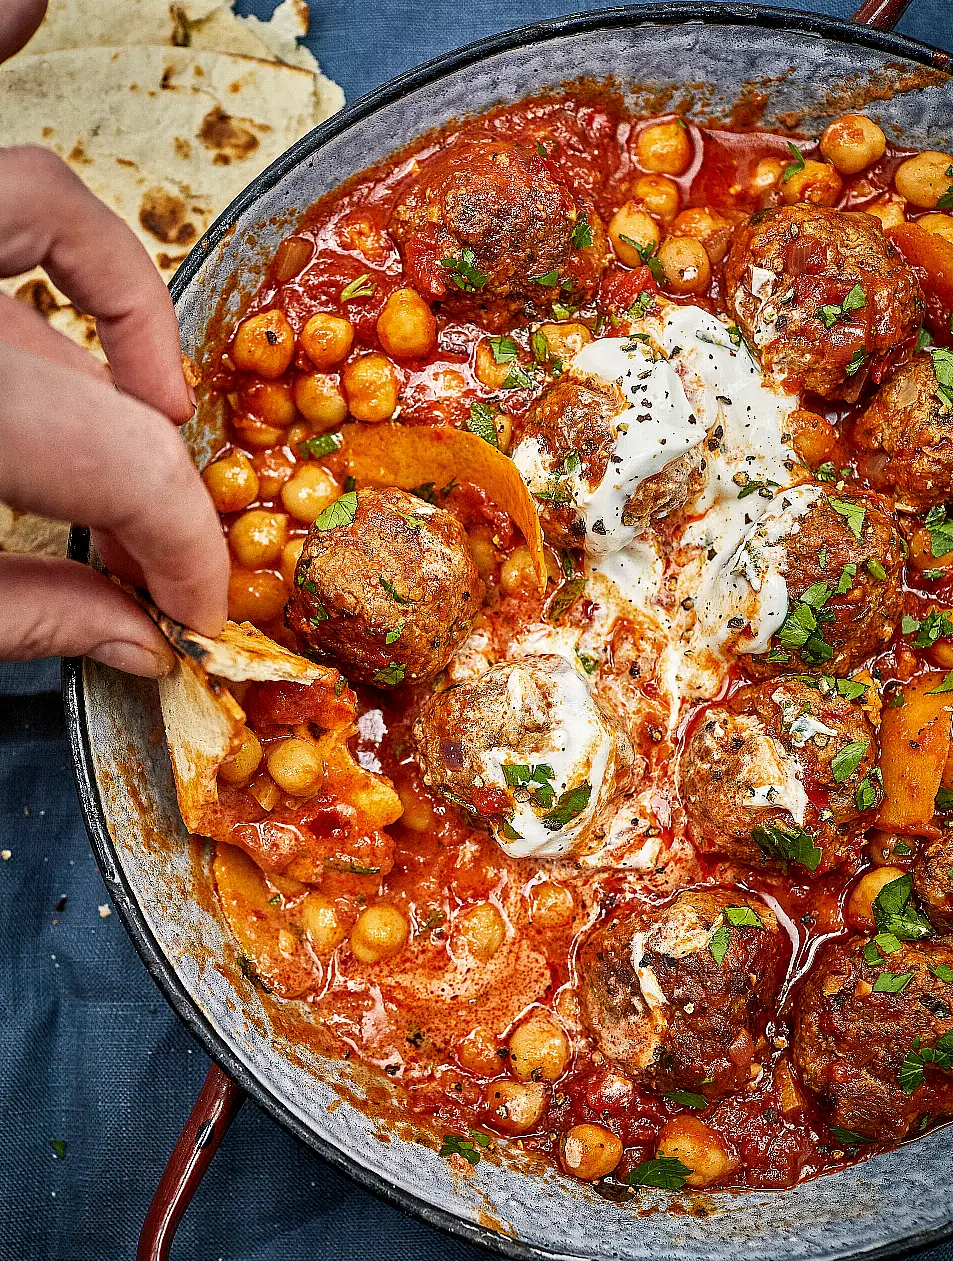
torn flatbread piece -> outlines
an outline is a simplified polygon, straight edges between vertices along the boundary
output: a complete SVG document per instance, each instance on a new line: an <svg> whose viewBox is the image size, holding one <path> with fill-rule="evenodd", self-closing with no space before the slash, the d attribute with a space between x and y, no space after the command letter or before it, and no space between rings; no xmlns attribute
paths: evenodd
<svg viewBox="0 0 953 1261"><path fill-rule="evenodd" d="M393 842L384 829L401 815L402 805L389 779L358 764L347 743L356 733L356 697L338 672L295 655L248 624L228 623L220 638L212 640L157 614L155 619L176 652L178 665L158 686L182 819L191 832L241 847L266 874L319 885L330 871L372 876L386 874L393 862Z"/></svg>

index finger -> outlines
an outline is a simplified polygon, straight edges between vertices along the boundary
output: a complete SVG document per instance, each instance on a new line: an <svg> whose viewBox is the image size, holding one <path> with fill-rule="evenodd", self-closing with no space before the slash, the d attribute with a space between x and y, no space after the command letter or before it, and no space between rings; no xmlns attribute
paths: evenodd
<svg viewBox="0 0 953 1261"><path fill-rule="evenodd" d="M183 377L178 325L168 290L147 252L133 232L87 188L62 160L50 151L33 146L0 150L0 275L17 275L39 265L80 310L93 315L118 388L180 423L191 418L195 404Z"/></svg>

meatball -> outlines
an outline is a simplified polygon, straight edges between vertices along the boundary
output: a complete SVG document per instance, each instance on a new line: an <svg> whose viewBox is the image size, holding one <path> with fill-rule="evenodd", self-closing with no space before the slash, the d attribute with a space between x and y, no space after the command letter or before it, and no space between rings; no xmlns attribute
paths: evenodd
<svg viewBox="0 0 953 1261"><path fill-rule="evenodd" d="M931 923L943 934L953 934L953 834L947 829L941 837L926 845L918 853L913 866L913 879L916 892Z"/></svg>
<svg viewBox="0 0 953 1261"><path fill-rule="evenodd" d="M882 792L876 767L878 748L873 727L864 711L827 684L824 693L801 678L791 677L741 688L726 703L707 708L687 739L680 760L680 792L695 841L702 849L727 855L751 864L768 860L797 863L813 875L859 855L861 833L871 822L869 811L880 802Z"/></svg>
<svg viewBox="0 0 953 1261"><path fill-rule="evenodd" d="M495 665L474 681L462 683L435 695L423 707L413 730L425 781L465 810L471 821L489 827L503 849L513 856L560 854L579 847L595 831L608 806L627 785L634 752L617 721L595 701L584 678L563 657L546 654Z"/></svg>
<svg viewBox="0 0 953 1261"><path fill-rule="evenodd" d="M767 375L795 392L808 389L828 398L856 399L868 374L875 380L888 355L906 349L902 344L915 335L922 320L924 305L922 291L913 271L873 217L804 203L758 211L735 232L725 271L728 299L745 337Z"/></svg>
<svg viewBox="0 0 953 1261"><path fill-rule="evenodd" d="M579 958L579 989L583 1018L605 1056L643 1084L657 1091L692 1090L714 1101L743 1088L750 1079L766 1013L774 1001L790 955L790 943L770 909L758 899L742 891L694 890L680 893L668 906L619 910L586 941Z"/></svg>
<svg viewBox="0 0 953 1261"><path fill-rule="evenodd" d="M905 505L918 510L945 503L953 497L953 409L940 390L934 358L931 353L921 353L897 370L882 387L854 427L856 443L870 453L864 460L863 469L874 486L890 494Z"/></svg>
<svg viewBox="0 0 953 1261"><path fill-rule="evenodd" d="M608 252L604 230L592 208L582 206L559 178L553 165L534 151L510 140L470 140L451 145L424 159L395 202L388 228L400 247L409 284L432 300L443 300L450 309L468 313L480 312L515 313L526 298L540 305L559 295L561 300L580 299L593 293Z"/></svg>
<svg viewBox="0 0 953 1261"><path fill-rule="evenodd" d="M637 338L603 338L586 345L575 355L566 372L533 404L512 458L540 506L541 521L549 538L559 545L585 548L589 553L602 554L622 550L631 539L678 510L697 495L703 484L701 447L706 431L692 409L674 365Z"/></svg>
<svg viewBox="0 0 953 1261"><path fill-rule="evenodd" d="M399 489L359 490L351 502L354 512L323 513L310 529L296 567L294 592L286 611L287 624L320 655L332 657L351 680L387 687L431 677L440 672L468 634L484 596L484 588L470 553L464 528L456 518Z"/></svg>
<svg viewBox="0 0 953 1261"><path fill-rule="evenodd" d="M953 1076L947 1071L953 1058L953 986L941 977L953 975L953 946L933 940L902 945L884 956L875 942L855 938L830 944L816 960L800 997L794 1023L794 1059L805 1084L833 1106L832 1124L878 1140L895 1142L909 1134L921 1117L953 1116Z"/></svg>
<svg viewBox="0 0 953 1261"><path fill-rule="evenodd" d="M842 490L809 483L778 493L768 511L750 528L737 549L704 577L697 608L699 631L717 651L743 654L746 671L758 679L797 669L827 674L850 672L890 639L901 611L903 547L890 502L878 494L851 488Z"/></svg>

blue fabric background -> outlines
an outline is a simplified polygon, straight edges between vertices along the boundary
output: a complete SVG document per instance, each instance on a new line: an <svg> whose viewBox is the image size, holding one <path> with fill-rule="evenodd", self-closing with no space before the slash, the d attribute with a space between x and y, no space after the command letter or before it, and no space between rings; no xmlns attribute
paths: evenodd
<svg viewBox="0 0 953 1261"><path fill-rule="evenodd" d="M0 666L0 847L11 851L0 872L0 1261L118 1261L134 1256L138 1230L164 1163L205 1075L208 1061L170 1012L136 956L117 917L99 917L107 897L88 846L74 795L59 699L57 663L45 662L29 666ZM491 1254L447 1239L373 1199L284 1134L256 1107L246 1104L181 1226L174 1255L178 1261L317 1261L360 1256L365 1261L479 1260ZM541 18L605 6L572 0L509 0L505 7L486 0L420 0L416 5L387 0L358 5L349 0L312 1L312 48L352 101L399 72L471 40ZM953 49L950 0L916 0L900 29L913 37ZM800 7L845 18L855 6L847 0L802 1ZM924 1253L922 1261L953 1261L953 1247ZM267 17L274 3L258 0L241 7ZM52 1141L65 1141L65 1157L57 1159Z"/></svg>

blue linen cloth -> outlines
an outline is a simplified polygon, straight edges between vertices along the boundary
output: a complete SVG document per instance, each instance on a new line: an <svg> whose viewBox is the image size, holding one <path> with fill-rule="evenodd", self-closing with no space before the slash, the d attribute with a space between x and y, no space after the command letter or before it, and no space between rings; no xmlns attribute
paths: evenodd
<svg viewBox="0 0 953 1261"><path fill-rule="evenodd" d="M0 849L10 852L0 869L0 1261L123 1261L134 1256L139 1228L169 1153L206 1074L207 1059L169 1010L132 948L116 915L108 916L107 896L88 846L73 789L59 697L57 662L0 667ZM245 1105L179 1230L173 1256L179 1261L330 1261L359 1255L367 1261L478 1261L492 1254L443 1236L371 1197L281 1131L256 1106ZM413 5L392 0L357 6L350 0L312 1L311 47L351 101L400 72L466 42L541 18L611 6L570 0L509 0L505 7L485 0L423 0ZM916 0L899 29L912 37L953 49L949 0ZM801 0L800 8L846 18L855 5L845 0ZM922 1254L922 1261L953 1261L953 1247L944 1246ZM266 17L275 5L259 0L240 7Z"/></svg>

